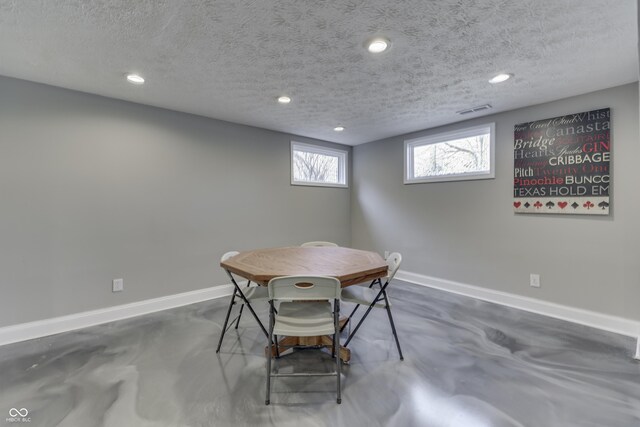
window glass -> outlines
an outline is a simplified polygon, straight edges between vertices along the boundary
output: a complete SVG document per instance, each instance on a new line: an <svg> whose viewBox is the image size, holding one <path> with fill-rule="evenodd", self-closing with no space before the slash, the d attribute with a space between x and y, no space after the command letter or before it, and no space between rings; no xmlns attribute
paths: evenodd
<svg viewBox="0 0 640 427"><path fill-rule="evenodd" d="M438 134L416 139L405 141L405 183L410 183L491 178L495 177L493 169L494 125L490 124L456 131Z"/></svg>
<svg viewBox="0 0 640 427"><path fill-rule="evenodd" d="M340 150L307 144L292 142L291 157L292 171L292 184L299 185L334 186L347 187L346 172L346 168L347 152Z"/></svg>

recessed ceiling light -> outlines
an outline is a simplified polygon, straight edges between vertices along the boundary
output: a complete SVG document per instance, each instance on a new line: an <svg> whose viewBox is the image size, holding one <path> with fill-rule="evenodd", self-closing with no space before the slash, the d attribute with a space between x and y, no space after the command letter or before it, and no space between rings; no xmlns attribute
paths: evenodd
<svg viewBox="0 0 640 427"><path fill-rule="evenodd" d="M494 84L503 82L513 77L513 74L503 73L502 73L495 76L489 80L489 83Z"/></svg>
<svg viewBox="0 0 640 427"><path fill-rule="evenodd" d="M287 96L281 96L277 99L279 103L283 104L287 104L291 102L291 98Z"/></svg>
<svg viewBox="0 0 640 427"><path fill-rule="evenodd" d="M390 44L390 40L382 37L378 37L373 39L368 42L367 47L368 51L372 53L381 53L385 51L389 48Z"/></svg>
<svg viewBox="0 0 640 427"><path fill-rule="evenodd" d="M341 132L345 130L345 127L343 126L336 126L334 129L334 131L339 132Z"/></svg>
<svg viewBox="0 0 640 427"><path fill-rule="evenodd" d="M127 74L127 76L126 77L128 82L135 84L143 84L145 81L145 79L141 76L137 74Z"/></svg>

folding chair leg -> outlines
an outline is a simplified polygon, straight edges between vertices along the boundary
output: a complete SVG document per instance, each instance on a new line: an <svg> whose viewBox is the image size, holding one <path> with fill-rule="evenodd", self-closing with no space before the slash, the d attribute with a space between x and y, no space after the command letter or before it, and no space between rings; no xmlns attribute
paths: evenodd
<svg viewBox="0 0 640 427"><path fill-rule="evenodd" d="M404 360L399 341L398 337L393 318L391 312L388 299L386 293L387 292L384 292L385 306L393 333L401 361L403 361Z"/></svg>
<svg viewBox="0 0 640 427"><path fill-rule="evenodd" d="M270 399L271 377L271 365L273 346L273 340L272 342L273 334L274 323L273 306L271 302L270 307L270 312L269 325L268 340L269 350L267 356L267 372L266 395L265 404L268 405L270 404Z"/></svg>
<svg viewBox="0 0 640 427"><path fill-rule="evenodd" d="M240 307L240 309L239 313L237 317L235 328L236 329L238 329L240 320L241 318L244 306L244 304L243 303Z"/></svg>
<svg viewBox="0 0 640 427"><path fill-rule="evenodd" d="M245 304L241 305L239 313L237 319L235 327L235 329L238 329L244 306L244 305ZM247 285L246 285L245 289L247 289L250 287L251 281L247 281Z"/></svg>
<svg viewBox="0 0 640 427"><path fill-rule="evenodd" d="M349 343L357 331L372 309L375 302L370 305L369 305L367 310L358 323L345 342L344 347L347 347Z"/></svg>
<svg viewBox="0 0 640 427"><path fill-rule="evenodd" d="M340 332L344 332L343 331L349 323L352 317L358 309L360 306L360 304L357 304L340 329Z"/></svg>
<svg viewBox="0 0 640 427"><path fill-rule="evenodd" d="M333 334L333 339L332 337L333 342L331 356L333 359L336 355L336 334Z"/></svg>
<svg viewBox="0 0 640 427"><path fill-rule="evenodd" d="M240 296L244 302L244 303L248 308L260 327L265 335L266 336L268 336L268 333L266 329L258 317L254 310L252 306L243 294L240 294Z"/></svg>
<svg viewBox="0 0 640 427"><path fill-rule="evenodd" d="M395 340L401 361L404 360L396 330L391 312L389 307L387 305L387 312L390 322L392 330Z"/></svg>
<svg viewBox="0 0 640 427"><path fill-rule="evenodd" d="M234 286L235 290L234 297L237 293L237 296L242 300L245 305L247 305L251 313L257 322L264 334L268 337L268 332L258 317L251 305L242 292L239 286L235 280L230 272L225 270L226 271Z"/></svg>
<svg viewBox="0 0 640 427"><path fill-rule="evenodd" d="M335 300L334 316L335 328L333 348L335 356L336 361L337 383L337 404L341 404L341 365L340 352L339 329L339 316L340 302L339 300Z"/></svg>
<svg viewBox="0 0 640 427"><path fill-rule="evenodd" d="M349 323L351 319L360 306L360 304L357 304L340 329L340 332L343 332L346 327ZM379 279L375 279L370 283L369 288L372 288L377 282L381 287L381 279L377 278Z"/></svg>
<svg viewBox="0 0 640 427"><path fill-rule="evenodd" d="M216 353L219 353L223 339L227 329L227 326L232 308L235 302L236 293L235 290L229 304L225 319L222 329L220 338L217 346Z"/></svg>

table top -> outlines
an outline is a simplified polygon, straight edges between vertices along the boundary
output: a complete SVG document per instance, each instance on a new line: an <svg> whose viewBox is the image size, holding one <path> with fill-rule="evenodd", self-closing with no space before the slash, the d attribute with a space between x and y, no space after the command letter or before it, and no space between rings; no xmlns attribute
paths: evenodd
<svg viewBox="0 0 640 427"><path fill-rule="evenodd" d="M254 250L241 253L220 263L221 267L242 277L264 286L274 277L293 275L303 275L328 276L337 278L343 287L370 281L387 275L388 265L378 253L342 247L301 247L297 246Z"/></svg>

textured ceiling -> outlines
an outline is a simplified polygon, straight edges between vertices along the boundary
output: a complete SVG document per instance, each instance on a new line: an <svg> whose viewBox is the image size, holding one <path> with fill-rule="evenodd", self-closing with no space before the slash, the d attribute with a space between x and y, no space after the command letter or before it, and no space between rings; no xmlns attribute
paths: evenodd
<svg viewBox="0 0 640 427"><path fill-rule="evenodd" d="M495 108L488 113L526 106L635 81L638 75L636 0L442 0L250 1L228 0L209 1L151 0L0 0L0 74L220 119L342 143L356 144L478 116L487 112L458 116L456 111L488 103ZM392 40L392 49L375 57L364 49L365 40L380 34ZM143 87L127 84L123 77L129 71L139 71L148 81ZM489 85L486 80L498 72L515 73L515 78L500 85ZM294 102L284 107L274 102L281 93L291 96ZM348 129L338 134L331 129L340 123Z"/></svg>

